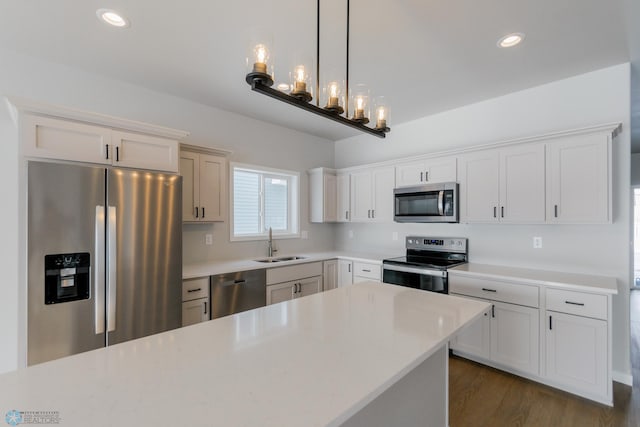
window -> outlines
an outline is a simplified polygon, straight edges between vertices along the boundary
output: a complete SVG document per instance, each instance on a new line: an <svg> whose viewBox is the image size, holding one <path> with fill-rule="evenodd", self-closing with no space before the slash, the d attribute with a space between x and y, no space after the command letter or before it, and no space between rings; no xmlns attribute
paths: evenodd
<svg viewBox="0 0 640 427"><path fill-rule="evenodd" d="M232 203L231 240L258 240L268 236L270 226L275 237L297 237L299 233L298 219L299 215L299 193L298 188L299 172L277 170L254 166L231 163L232 185L231 193Z"/></svg>

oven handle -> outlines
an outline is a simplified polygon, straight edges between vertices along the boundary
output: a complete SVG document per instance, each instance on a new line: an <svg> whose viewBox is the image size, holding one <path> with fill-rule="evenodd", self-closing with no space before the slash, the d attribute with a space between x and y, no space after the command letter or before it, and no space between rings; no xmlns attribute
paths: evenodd
<svg viewBox="0 0 640 427"><path fill-rule="evenodd" d="M438 201L438 212L440 216L444 216L444 192L442 189L440 192L439 190Z"/></svg>
<svg viewBox="0 0 640 427"><path fill-rule="evenodd" d="M383 264L383 270L397 271L400 272L413 273L427 276L446 277L448 272L437 270L425 269L410 267L406 267L387 264Z"/></svg>

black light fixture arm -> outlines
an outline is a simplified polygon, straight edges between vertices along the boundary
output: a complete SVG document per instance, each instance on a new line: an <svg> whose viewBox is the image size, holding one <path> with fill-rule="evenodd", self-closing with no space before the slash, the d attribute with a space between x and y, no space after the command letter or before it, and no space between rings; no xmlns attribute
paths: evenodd
<svg viewBox="0 0 640 427"><path fill-rule="evenodd" d="M363 124L349 119L340 115L337 115L329 111L308 102L306 102L297 98L263 84L258 80L256 80L251 83L252 90L295 106L340 123L381 138L385 138L385 131L368 127Z"/></svg>

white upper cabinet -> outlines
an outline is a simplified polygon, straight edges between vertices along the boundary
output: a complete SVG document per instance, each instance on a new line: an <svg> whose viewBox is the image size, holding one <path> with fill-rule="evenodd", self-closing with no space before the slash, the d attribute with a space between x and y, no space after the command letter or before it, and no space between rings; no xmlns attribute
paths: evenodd
<svg viewBox="0 0 640 427"><path fill-rule="evenodd" d="M575 135L557 139L547 143L547 219L553 223L606 223L611 222L611 133L598 133L587 135Z"/></svg>
<svg viewBox="0 0 640 427"><path fill-rule="evenodd" d="M350 203L350 175L347 173L342 173L338 172L336 177L337 207L337 222L348 222L351 220Z"/></svg>
<svg viewBox="0 0 640 427"><path fill-rule="evenodd" d="M177 141L147 135L118 131L112 131L111 140L115 150L115 157L112 151L113 164L122 167L178 172L179 164L179 147Z"/></svg>
<svg viewBox="0 0 640 427"><path fill-rule="evenodd" d="M356 222L389 222L393 220L393 190L395 186L395 171L394 167L382 167L361 171L352 172L350 177L351 183L351 221Z"/></svg>
<svg viewBox="0 0 640 427"><path fill-rule="evenodd" d="M461 221L466 222L542 223L545 219L545 144L524 144L499 149L479 151L462 156L460 160L461 200Z"/></svg>
<svg viewBox="0 0 640 427"><path fill-rule="evenodd" d="M395 169L395 184L397 187L418 185L442 182L457 182L457 161L455 157L443 157L441 158L435 158L405 163L397 165Z"/></svg>
<svg viewBox="0 0 640 427"><path fill-rule="evenodd" d="M180 173L183 178L183 196L182 201L184 222L207 222L224 221L226 217L226 161L225 157L190 151L182 149L180 155Z"/></svg>
<svg viewBox="0 0 640 427"><path fill-rule="evenodd" d="M310 218L310 222L318 223L329 222L337 222L337 180L335 171L327 168L316 168L308 171L309 176Z"/></svg>
<svg viewBox="0 0 640 427"><path fill-rule="evenodd" d="M23 113L20 118L21 137L23 154L28 157L32 157L83 162L122 167L144 169L177 173L179 162L179 145L177 140L140 133L113 129L108 127L51 117L47 117Z"/></svg>

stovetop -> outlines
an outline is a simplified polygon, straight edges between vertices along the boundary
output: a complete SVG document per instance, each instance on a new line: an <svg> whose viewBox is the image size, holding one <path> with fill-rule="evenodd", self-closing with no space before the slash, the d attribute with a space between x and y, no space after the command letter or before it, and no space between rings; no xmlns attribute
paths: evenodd
<svg viewBox="0 0 640 427"><path fill-rule="evenodd" d="M466 260L454 259L446 259L423 256L415 256L409 255L407 256L397 257L383 260L383 263L389 264L402 265L439 270L445 270L450 267L466 263Z"/></svg>
<svg viewBox="0 0 640 427"><path fill-rule="evenodd" d="M383 264L389 264L409 266L426 269L441 270L445 270L450 267L466 263L468 254L467 249L467 238L439 238L416 236L406 236L406 255L404 256L393 258L383 260Z"/></svg>

